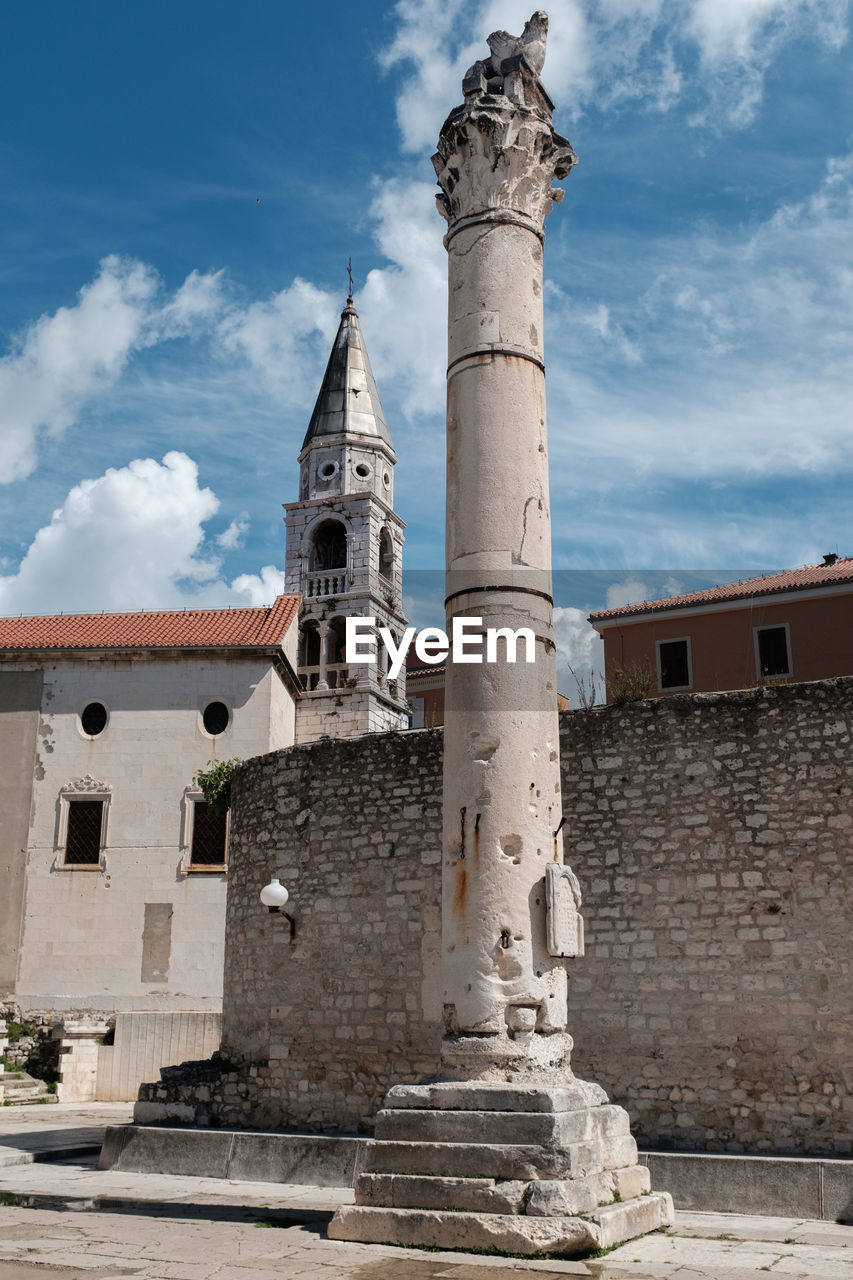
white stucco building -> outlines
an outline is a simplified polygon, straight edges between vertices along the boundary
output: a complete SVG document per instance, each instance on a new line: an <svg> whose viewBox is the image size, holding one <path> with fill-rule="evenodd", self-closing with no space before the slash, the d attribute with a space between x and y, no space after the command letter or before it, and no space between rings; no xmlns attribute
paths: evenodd
<svg viewBox="0 0 853 1280"><path fill-rule="evenodd" d="M402 523L393 510L393 470L396 460L351 297L344 312L300 457L300 500L287 505L286 591L269 607L0 618L0 1000L12 1000L25 1013L117 1018L115 1050L104 1045L96 1096L135 1096L135 1084L164 1063L207 1054L215 1047L222 988L227 860L227 819L213 817L192 777L212 761L244 759L325 736L348 736L407 726L404 680L389 682L382 666L349 668L342 653L345 616L370 614L400 632Z"/></svg>

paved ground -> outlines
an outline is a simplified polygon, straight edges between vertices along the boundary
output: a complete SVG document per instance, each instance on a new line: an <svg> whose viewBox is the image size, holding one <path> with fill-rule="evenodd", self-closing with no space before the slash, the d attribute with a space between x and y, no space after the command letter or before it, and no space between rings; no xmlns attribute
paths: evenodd
<svg viewBox="0 0 853 1280"><path fill-rule="evenodd" d="M111 1280L132 1276L144 1280L420 1280L506 1280L531 1271L530 1280L577 1276L606 1280L757 1280L768 1273L789 1280L853 1280L853 1228L829 1223L715 1214L680 1214L675 1228L628 1244L598 1260L529 1262L523 1260L327 1241L324 1228L336 1205L352 1200L350 1190L97 1171L95 1153L105 1124L126 1122L131 1108L102 1103L83 1108L60 1104L48 1107L4 1108L0 1113L0 1280Z"/></svg>

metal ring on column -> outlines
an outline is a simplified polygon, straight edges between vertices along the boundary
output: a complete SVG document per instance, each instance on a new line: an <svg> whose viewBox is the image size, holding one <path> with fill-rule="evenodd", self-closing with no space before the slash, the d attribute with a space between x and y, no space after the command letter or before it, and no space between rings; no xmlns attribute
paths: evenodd
<svg viewBox="0 0 853 1280"><path fill-rule="evenodd" d="M512 211L496 209L485 209L480 212L470 215L455 222L445 235L443 242L446 249L454 237L462 231L471 227L484 224L517 226L532 233L544 244L545 237L544 228L532 219L522 214Z"/></svg>

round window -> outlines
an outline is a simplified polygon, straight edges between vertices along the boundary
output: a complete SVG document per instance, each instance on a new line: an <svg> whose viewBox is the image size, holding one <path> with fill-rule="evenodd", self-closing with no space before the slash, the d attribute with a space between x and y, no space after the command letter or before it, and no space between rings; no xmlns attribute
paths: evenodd
<svg viewBox="0 0 853 1280"><path fill-rule="evenodd" d="M86 705L81 715L81 725L84 733L91 737L98 736L106 726L108 717L106 708L100 702L93 702Z"/></svg>
<svg viewBox="0 0 853 1280"><path fill-rule="evenodd" d="M203 714L203 722L205 730L212 736L217 736L221 734L227 729L230 718L228 707L222 701L214 701L206 705Z"/></svg>
<svg viewBox="0 0 853 1280"><path fill-rule="evenodd" d="M355 466L355 472L358 477L363 478L369 477L370 473L370 467L364 463L360 463Z"/></svg>
<svg viewBox="0 0 853 1280"><path fill-rule="evenodd" d="M309 487L309 476L307 471L305 471L302 476L301 487L303 493L307 492Z"/></svg>
<svg viewBox="0 0 853 1280"><path fill-rule="evenodd" d="M383 483L386 488L390 488L391 484L391 477L389 472L385 471L383 475Z"/></svg>
<svg viewBox="0 0 853 1280"><path fill-rule="evenodd" d="M337 473L338 465L336 462L329 461L321 465L319 469L319 474L322 479L330 479Z"/></svg>

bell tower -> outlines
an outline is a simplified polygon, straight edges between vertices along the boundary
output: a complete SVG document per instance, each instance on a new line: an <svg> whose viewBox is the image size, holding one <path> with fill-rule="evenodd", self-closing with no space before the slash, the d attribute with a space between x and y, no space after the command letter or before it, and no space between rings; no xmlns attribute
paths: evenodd
<svg viewBox="0 0 853 1280"><path fill-rule="evenodd" d="M402 611L402 552L404 524L393 510L393 476L396 458L351 294L346 304L299 457L299 501L285 504L286 542L285 591L302 595L298 673L304 690L296 711L296 742L308 742L323 736L342 737L406 727L408 720L404 670L395 681L389 680L385 648L378 650L376 665L347 665L345 658L345 618L370 616L400 639L407 622Z"/></svg>

